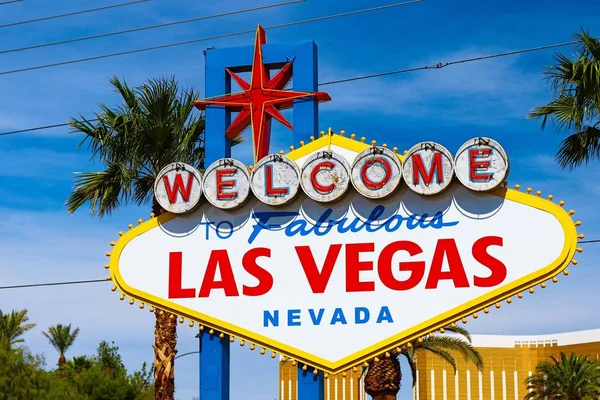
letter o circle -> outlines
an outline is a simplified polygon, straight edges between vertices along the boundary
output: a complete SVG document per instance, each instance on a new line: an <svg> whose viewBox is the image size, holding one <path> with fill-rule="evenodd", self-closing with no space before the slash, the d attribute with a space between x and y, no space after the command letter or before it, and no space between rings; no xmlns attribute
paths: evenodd
<svg viewBox="0 0 600 400"><path fill-rule="evenodd" d="M402 166L400 161L396 154L388 149L383 147L371 147L359 153L353 163L351 173L353 186L360 194L368 198L375 199L382 199L394 193L397 189L402 181Z"/></svg>

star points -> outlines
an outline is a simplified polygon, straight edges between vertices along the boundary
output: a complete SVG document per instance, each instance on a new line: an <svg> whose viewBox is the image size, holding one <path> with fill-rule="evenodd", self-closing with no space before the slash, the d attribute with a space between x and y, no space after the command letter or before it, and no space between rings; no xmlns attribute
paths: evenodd
<svg viewBox="0 0 600 400"><path fill-rule="evenodd" d="M279 111L291 108L296 100L313 98L317 103L332 100L326 92L302 92L285 89L293 76L293 60L287 62L271 79L268 67L264 63L262 53L262 45L266 44L266 34L263 28L259 24L256 34L250 83L229 69L226 70L229 75L241 88L240 92L226 94L216 98L196 101L195 106L202 111L209 105L225 106L228 111L239 113L224 134L230 139L234 139L250 126L252 131L254 162L269 154L271 120L274 119L293 131L292 125Z"/></svg>

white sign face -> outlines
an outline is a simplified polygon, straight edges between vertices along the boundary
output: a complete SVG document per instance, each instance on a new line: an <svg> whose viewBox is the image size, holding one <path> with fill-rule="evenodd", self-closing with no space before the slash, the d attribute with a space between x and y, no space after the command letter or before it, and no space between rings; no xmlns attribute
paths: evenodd
<svg viewBox="0 0 600 400"><path fill-rule="evenodd" d="M403 176L406 183L410 189L419 194L426 195L432 195L440 193L449 186L452 180L454 169L452 156L449 151L439 144L432 142L423 142L417 144L410 149L405 156L403 166Z"/></svg>
<svg viewBox="0 0 600 400"><path fill-rule="evenodd" d="M213 163L206 169L203 184L204 194L207 200L213 205L219 208L226 209L233 209L238 207L247 200L250 190L250 175L247 167L237 160L231 159L220 159Z"/></svg>
<svg viewBox="0 0 600 400"><path fill-rule="evenodd" d="M186 213L191 211L198 205L203 192L202 189L202 176L196 169L184 163L173 163L168 165L159 172L154 184L154 189L155 197L161 207L168 212L177 213Z"/></svg>
<svg viewBox="0 0 600 400"><path fill-rule="evenodd" d="M458 180L453 180L454 161L448 150L435 143L422 143L411 148L400 165L394 153L333 134L286 156L270 155L257 163L250 177L251 194L234 209L227 209L227 201L215 202L215 198L247 187L243 165L225 159L208 168L204 181L208 200L187 215L164 214L126 232L109 255L113 283L126 295L331 373L340 372L474 313L554 277L571 262L577 246L577 233L573 220L564 209L550 201L513 190L498 188L490 193L483 192L504 179L508 169L506 154L496 142L484 138L469 140L456 155ZM192 196L194 186L185 186L187 174L180 169L179 187L168 186L170 194ZM177 172L169 171L173 183Z"/></svg>
<svg viewBox="0 0 600 400"><path fill-rule="evenodd" d="M302 168L301 185L307 196L316 201L325 203L334 201L344 196L350 185L350 167L344 157L332 151L319 151L308 158L305 162Z"/></svg>
<svg viewBox="0 0 600 400"><path fill-rule="evenodd" d="M398 188L402 180L402 166L396 154L386 148L380 147L371 147L358 154L352 166L352 184L357 191L367 198L378 199L384 198L394 193Z"/></svg>
<svg viewBox="0 0 600 400"><path fill-rule="evenodd" d="M300 184L300 171L295 162L282 155L268 155L260 160L254 167L251 182L252 191L257 198L267 205L280 206L288 203L294 199L298 193Z"/></svg>
<svg viewBox="0 0 600 400"><path fill-rule="evenodd" d="M456 183L438 196L420 196L404 187L391 197L375 202L351 190L335 207L315 202L304 195L285 209L268 208L256 199L229 213L217 212L206 203L193 213L175 218L154 219L127 233L117 244L111 257L113 280L125 294L159 306L231 334L331 372L339 371L428 332L481 309L553 276L567 265L576 245L574 224L566 212L549 201L514 191L495 195L475 193Z"/></svg>
<svg viewBox="0 0 600 400"><path fill-rule="evenodd" d="M509 167L509 161L506 153L499 143L489 138L476 138L470 140L461 146L457 153L454 161L455 167L455 173L460 182L471 190L480 191L487 191L492 190L501 185L508 175Z"/></svg>

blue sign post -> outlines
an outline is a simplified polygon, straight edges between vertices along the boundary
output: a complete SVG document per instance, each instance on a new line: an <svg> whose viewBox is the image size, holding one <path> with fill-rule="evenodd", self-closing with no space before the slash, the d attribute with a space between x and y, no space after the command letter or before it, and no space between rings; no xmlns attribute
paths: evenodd
<svg viewBox="0 0 600 400"><path fill-rule="evenodd" d="M258 73L251 70L256 63L257 54L261 58L260 63L270 71L279 69L291 61L293 70L293 92L305 92L309 95L293 100L293 134L290 143L297 145L301 140L306 140L318 131L318 99L311 97L317 90L318 78L317 45L312 41L277 44L261 44L259 35L264 35L264 31L259 27L257 31L256 46L206 50L205 93L207 99L217 99L232 92L232 77L226 70L236 73L247 72ZM227 334L221 339L216 331L212 335L205 331L200 336L200 400L229 400L230 370L230 342ZM231 142L224 134L231 123L231 110L224 105L206 104L205 109L205 167L219 159L231 156ZM298 400L323 400L323 372L316 375L311 371L298 370Z"/></svg>

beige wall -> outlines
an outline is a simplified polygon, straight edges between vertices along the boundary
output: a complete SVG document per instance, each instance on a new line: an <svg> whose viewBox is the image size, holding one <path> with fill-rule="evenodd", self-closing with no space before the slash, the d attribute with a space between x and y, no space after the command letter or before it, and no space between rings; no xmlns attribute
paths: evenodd
<svg viewBox="0 0 600 400"><path fill-rule="evenodd" d="M361 392L361 368L357 372L349 371L343 374L331 375L324 381L325 389L325 400L363 400L364 396ZM297 365L293 365L292 361L281 361L279 369L279 400L296 400L297 370Z"/></svg>
<svg viewBox="0 0 600 400"><path fill-rule="evenodd" d="M416 400L522 400L527 392L525 381L530 373L535 371L535 366L541 361L546 360L551 356L556 356L562 351L568 354L572 352L589 355L593 359L600 360L600 329L596 330L537 336L523 336L473 335L473 344L483 356L485 368L480 372L471 364L466 363L460 355L454 355L458 366L456 375L451 366L438 357L425 353L419 353L417 357L418 378L415 396ZM362 388L361 375L362 367L356 372L348 371L345 377L341 374L330 376L325 381L325 400L367 400ZM297 367L290 361L281 361L279 369L279 400L296 400ZM403 371L406 376L410 382L409 371ZM410 390L405 386L402 390Z"/></svg>
<svg viewBox="0 0 600 400"><path fill-rule="evenodd" d="M417 359L418 377L417 400L522 400L527 392L525 381L530 373L535 371L535 366L541 361L546 360L552 355L556 356L562 351L568 354L572 352L589 355L592 359L597 359L600 352L600 341L596 342L566 345L562 346L557 343L516 344L513 348L477 347L484 359L484 370L480 372L471 364L467 364L460 355L454 355L457 362L457 370L456 375L451 365L432 355L423 353L419 354Z"/></svg>

